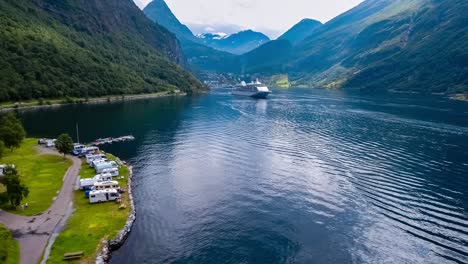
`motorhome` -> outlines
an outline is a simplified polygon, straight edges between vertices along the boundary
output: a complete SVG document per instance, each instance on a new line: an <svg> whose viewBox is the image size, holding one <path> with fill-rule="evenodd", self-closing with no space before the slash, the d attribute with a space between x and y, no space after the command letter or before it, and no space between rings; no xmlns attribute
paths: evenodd
<svg viewBox="0 0 468 264"><path fill-rule="evenodd" d="M78 155L80 157L84 157L89 154L94 154L99 151L99 148L94 146L90 146L92 147L85 147L80 150L76 155Z"/></svg>
<svg viewBox="0 0 468 264"><path fill-rule="evenodd" d="M116 189L109 189L105 190L99 190L91 191L89 194L89 201L91 204L118 200L121 197L119 193Z"/></svg>
<svg viewBox="0 0 468 264"><path fill-rule="evenodd" d="M104 174L109 174L113 177L115 177L119 176L119 168L108 168L110 169L105 169L101 172Z"/></svg>
<svg viewBox="0 0 468 264"><path fill-rule="evenodd" d="M93 188L95 183L108 181L112 181L112 176L109 174L99 174L91 178L80 179L80 189L83 190L91 189Z"/></svg>
<svg viewBox="0 0 468 264"><path fill-rule="evenodd" d="M99 158L101 159L96 159L91 162L90 165L91 167L95 168L98 164L103 163L108 163L109 161L108 159L104 158Z"/></svg>
<svg viewBox="0 0 468 264"><path fill-rule="evenodd" d="M91 164L92 161L97 160L105 159L106 158L105 154L89 154L85 156L86 158L86 162L89 164Z"/></svg>
<svg viewBox="0 0 468 264"><path fill-rule="evenodd" d="M96 164L94 168L95 168L96 173L98 174L102 173L105 169L116 168L118 168L118 164L114 161L109 161L111 162L104 162Z"/></svg>
<svg viewBox="0 0 468 264"><path fill-rule="evenodd" d="M115 189L119 189L120 187L117 181L105 181L103 182L98 182L94 183L93 190L98 190Z"/></svg>

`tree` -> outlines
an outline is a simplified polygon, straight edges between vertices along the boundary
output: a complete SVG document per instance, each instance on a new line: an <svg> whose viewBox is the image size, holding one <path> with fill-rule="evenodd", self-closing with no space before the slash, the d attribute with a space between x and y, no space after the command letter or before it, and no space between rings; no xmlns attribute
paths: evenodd
<svg viewBox="0 0 468 264"><path fill-rule="evenodd" d="M16 116L15 114L11 113L7 113L0 116L0 141L3 141L4 145L11 150L19 147L23 139L25 138L26 134L21 122Z"/></svg>
<svg viewBox="0 0 468 264"><path fill-rule="evenodd" d="M61 153L65 155L72 152L73 148L73 141L71 137L67 134L61 134L57 139L55 143L56 149Z"/></svg>
<svg viewBox="0 0 468 264"><path fill-rule="evenodd" d="M28 196L29 192L29 188L21 183L19 177L15 168L11 166L7 166L4 170L4 176L0 179L0 183L6 187L6 193L1 195L15 208L21 204L22 200Z"/></svg>
<svg viewBox="0 0 468 264"><path fill-rule="evenodd" d="M5 150L5 143L4 145L3 141L0 140L0 158L2 158Z"/></svg>

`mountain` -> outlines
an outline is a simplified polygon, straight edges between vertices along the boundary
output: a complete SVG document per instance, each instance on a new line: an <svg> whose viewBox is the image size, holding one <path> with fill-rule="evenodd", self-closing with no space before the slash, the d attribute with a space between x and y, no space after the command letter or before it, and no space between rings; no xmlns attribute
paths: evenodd
<svg viewBox="0 0 468 264"><path fill-rule="evenodd" d="M260 47L245 54L241 56L240 60L241 64L241 73L256 73L273 74L277 72L284 72L285 70L284 66L288 59L292 54L293 48L292 44L287 40L283 39L279 39L268 42Z"/></svg>
<svg viewBox="0 0 468 264"><path fill-rule="evenodd" d="M296 45L309 36L318 28L323 25L322 24L322 23L318 21L310 19L304 19L295 25L281 36L277 39L282 40L287 40L291 42L291 44Z"/></svg>
<svg viewBox="0 0 468 264"><path fill-rule="evenodd" d="M205 34L201 34L197 36L199 38L200 42L207 46L211 47L215 49L239 55L250 51L271 40L267 36L261 33L250 30L245 30L232 35L216 34L209 33Z"/></svg>
<svg viewBox="0 0 468 264"><path fill-rule="evenodd" d="M0 101L71 96L82 97L116 94L143 93L177 89L191 91L204 88L201 83L183 68L187 63L177 39L169 32L146 18L131 0L35 0L27 1L1 0L0 8Z"/></svg>
<svg viewBox="0 0 468 264"><path fill-rule="evenodd" d="M189 28L185 25L181 23L173 13L164 0L154 0L147 5L143 10L143 11L148 18L169 30L169 31L173 33L182 41L188 40L192 41L196 41L195 37Z"/></svg>
<svg viewBox="0 0 468 264"><path fill-rule="evenodd" d="M282 67L278 67L277 62L273 62L269 66L260 61L251 61L262 65L250 65L246 68L255 69L261 68L265 74L278 73L287 73L294 84L310 87L322 87L331 88L335 87L379 90L412 91L427 93L441 92L447 93L468 91L468 17L465 12L468 8L468 1L460 0L366 0L356 7L314 30L311 35L295 46L287 59L281 61ZM271 51L273 55L279 52Z"/></svg>

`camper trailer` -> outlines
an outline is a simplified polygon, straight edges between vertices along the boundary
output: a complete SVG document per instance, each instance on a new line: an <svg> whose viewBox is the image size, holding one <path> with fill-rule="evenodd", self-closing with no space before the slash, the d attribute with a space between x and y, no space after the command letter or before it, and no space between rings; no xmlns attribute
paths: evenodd
<svg viewBox="0 0 468 264"><path fill-rule="evenodd" d="M118 166L116 162L114 161L111 161L107 162L103 162L96 164L94 168L95 168L96 173L98 174L102 173L105 169L116 168L118 168Z"/></svg>
<svg viewBox="0 0 468 264"><path fill-rule="evenodd" d="M94 146L90 146L92 147L85 147L80 150L77 154L79 157L84 157L89 154L94 154L99 151L99 148Z"/></svg>
<svg viewBox="0 0 468 264"><path fill-rule="evenodd" d="M108 169L104 169L102 172L102 174L109 174L113 177L115 177L119 176L119 168L110 168Z"/></svg>
<svg viewBox="0 0 468 264"><path fill-rule="evenodd" d="M105 163L109 162L109 160L105 158L99 158L101 159L96 159L92 161L91 160L90 166L94 168L99 164L101 163Z"/></svg>
<svg viewBox="0 0 468 264"><path fill-rule="evenodd" d="M91 191L89 194L89 201L91 204L96 203L112 201L116 201L116 200L120 199L120 195L117 190L113 189L109 189L105 190L99 190Z"/></svg>
<svg viewBox="0 0 468 264"><path fill-rule="evenodd" d="M91 189L93 188L95 183L100 182L108 181L112 181L112 176L109 174L99 174L92 178L90 178L80 179L80 189L83 190Z"/></svg>
<svg viewBox="0 0 468 264"><path fill-rule="evenodd" d="M120 187L117 181L105 181L103 182L95 182L93 188L93 190L99 190L116 189L120 189Z"/></svg>
<svg viewBox="0 0 468 264"><path fill-rule="evenodd" d="M106 158L105 154L89 154L85 156L86 158L86 162L91 165L91 163L95 160L101 160Z"/></svg>

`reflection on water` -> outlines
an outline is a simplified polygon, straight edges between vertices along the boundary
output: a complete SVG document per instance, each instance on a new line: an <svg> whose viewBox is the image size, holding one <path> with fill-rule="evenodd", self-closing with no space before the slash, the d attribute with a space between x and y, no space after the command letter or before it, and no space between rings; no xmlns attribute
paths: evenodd
<svg viewBox="0 0 468 264"><path fill-rule="evenodd" d="M135 168L135 195L138 217L128 241L112 258L114 263L468 263L468 105L435 97L349 94L341 91L292 90L276 90L268 100L255 100L232 97L224 90L216 90L205 96L189 98L169 98L108 105L71 107L22 114L30 134L36 136L74 130L75 121L79 120L85 139L133 133L138 141L108 147L109 151L130 160Z"/></svg>

